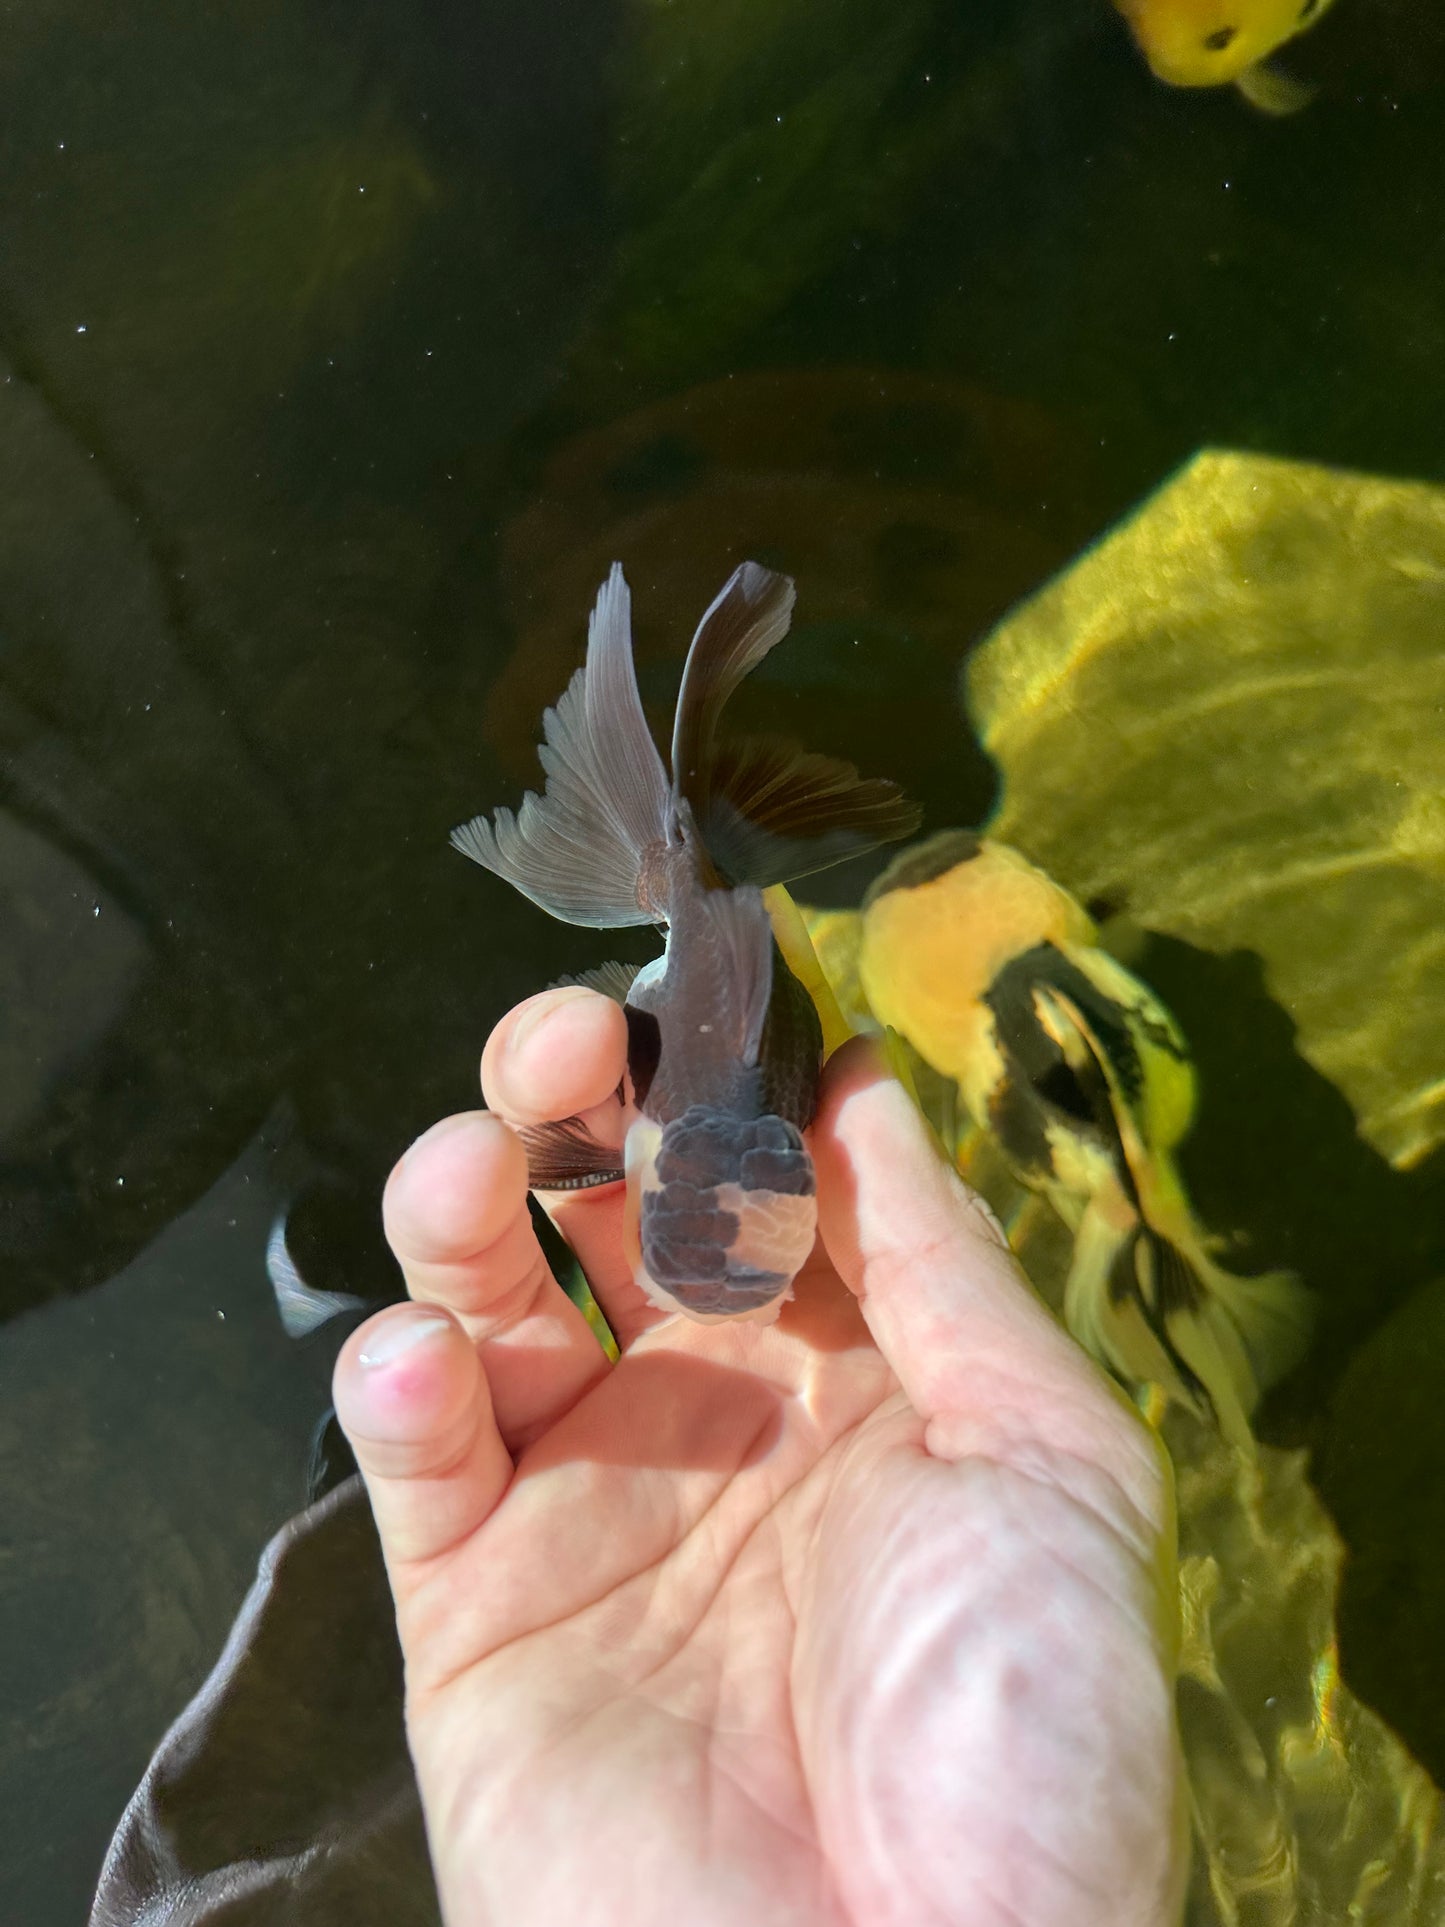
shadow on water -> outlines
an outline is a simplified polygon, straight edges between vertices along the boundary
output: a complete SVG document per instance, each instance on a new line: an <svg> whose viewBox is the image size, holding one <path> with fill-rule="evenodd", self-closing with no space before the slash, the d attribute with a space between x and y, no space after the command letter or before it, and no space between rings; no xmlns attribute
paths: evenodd
<svg viewBox="0 0 1445 1927"><path fill-rule="evenodd" d="M1292 1023L1266 990L1260 960L1248 952L1214 956L1177 940L1152 935L1137 968L1179 1017L1199 1069L1200 1099L1196 1122L1182 1149L1181 1162L1202 1218L1214 1231L1238 1233L1237 1263L1241 1269L1290 1268L1314 1292L1318 1324L1307 1361L1271 1402L1266 1430L1275 1443L1308 1439L1350 1356L1413 1291L1445 1271L1445 1156L1438 1152L1414 1171L1398 1172L1358 1135L1352 1110L1340 1092L1299 1054Z"/></svg>
<svg viewBox="0 0 1445 1927"><path fill-rule="evenodd" d="M1260 959L1246 952L1214 956L1177 940L1151 936L1136 968L1176 1013L1191 1044L1201 1083L1197 1123L1182 1148L1181 1165L1204 1224L1232 1239L1225 1259L1243 1270L1292 1268L1314 1292L1318 1326L1303 1365L1265 1402L1259 1431L1270 1444L1310 1446L1313 1475L1349 1550L1338 1615L1342 1668L1353 1689L1390 1722L1435 1779L1445 1775L1445 1699L1439 1688L1439 1628L1444 1610L1445 1444L1439 1417L1445 1386L1445 1148L1411 1171L1396 1171L1359 1137L1343 1096L1299 1055L1292 1023L1265 989Z"/></svg>

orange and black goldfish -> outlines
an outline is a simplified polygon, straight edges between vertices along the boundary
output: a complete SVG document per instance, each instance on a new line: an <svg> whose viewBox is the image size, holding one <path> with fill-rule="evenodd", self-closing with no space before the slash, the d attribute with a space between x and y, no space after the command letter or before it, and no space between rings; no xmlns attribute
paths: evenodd
<svg viewBox="0 0 1445 1927"><path fill-rule="evenodd" d="M1315 25L1333 0L1115 0L1151 70L1161 80L1176 87L1197 88L1233 84L1253 106L1272 114L1287 114L1306 104L1313 90L1267 64L1278 48Z"/></svg>
<svg viewBox="0 0 1445 1927"><path fill-rule="evenodd" d="M1294 1363L1308 1329L1308 1299L1289 1273L1242 1279L1213 1261L1173 1158L1192 1121L1197 1086L1187 1045L1178 1025L1151 990L1101 947L1093 920L1072 896L1011 848L968 832L945 832L899 854L863 901L857 956L858 983L874 1020L895 1030L937 1072L954 1083L974 1124L994 1137L1021 1182L1044 1195L1074 1235L1073 1255L1064 1294L1064 1321L1086 1347L1127 1382L1148 1382L1198 1411L1213 1414L1228 1437L1247 1446L1250 1415L1264 1386Z"/></svg>
<svg viewBox="0 0 1445 1927"><path fill-rule="evenodd" d="M627 1180L626 1235L635 1279L652 1303L702 1319L776 1316L815 1240L814 1167L802 1134L814 1116L823 1051L816 1008L777 945L762 891L912 832L919 814L890 782L861 778L852 766L766 739L720 740L720 714L740 682L787 633L795 595L792 581L748 561L735 572L701 620L687 655L676 705L669 775L641 709L632 656L629 589L615 564L591 615L585 664L543 720L545 791L453 831L453 844L561 920L603 928L654 922L666 933L663 957L635 972L617 964L584 979L622 1000L628 1026L628 1080L637 1114L620 1153L595 1141L578 1118L524 1132L533 1186L568 1190Z"/></svg>

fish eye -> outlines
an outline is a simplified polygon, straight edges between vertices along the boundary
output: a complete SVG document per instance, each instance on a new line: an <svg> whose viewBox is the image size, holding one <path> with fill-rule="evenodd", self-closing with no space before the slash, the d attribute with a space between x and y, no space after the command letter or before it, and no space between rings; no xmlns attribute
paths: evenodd
<svg viewBox="0 0 1445 1927"><path fill-rule="evenodd" d="M1228 47L1237 36L1238 28L1233 26L1224 26L1205 36L1202 43L1205 48L1211 51L1222 51ZM1307 8L1317 4L1317 0L1304 0Z"/></svg>

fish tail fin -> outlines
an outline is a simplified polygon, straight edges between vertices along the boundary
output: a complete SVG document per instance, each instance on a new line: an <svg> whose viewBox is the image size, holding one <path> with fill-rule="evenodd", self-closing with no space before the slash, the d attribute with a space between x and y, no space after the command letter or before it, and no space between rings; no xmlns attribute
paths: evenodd
<svg viewBox="0 0 1445 1927"><path fill-rule="evenodd" d="M1158 1383L1167 1396L1216 1421L1223 1435L1242 1450L1252 1450L1251 1416L1264 1389L1299 1361L1310 1331L1309 1297L1297 1279L1283 1272L1245 1279L1225 1271L1192 1246L1186 1250L1141 1219L1106 1211L1092 1200L1080 1222L1065 1298L1065 1321L1082 1344L1125 1381Z"/></svg>
<svg viewBox="0 0 1445 1927"><path fill-rule="evenodd" d="M554 708L545 711L540 758L546 777L543 795L528 791L518 812L500 808L490 820L483 815L451 831L452 846L501 877L560 920L607 928L662 920L667 906L656 900L657 856L673 832L673 803L666 772L642 711L632 658L629 592L619 564L601 587L590 621L586 661Z"/></svg>
<svg viewBox="0 0 1445 1927"><path fill-rule="evenodd" d="M850 763L804 751L787 741L759 738L720 740L717 730L724 707L739 685L788 632L795 596L792 580L747 561L738 568L702 618L690 647L679 694L672 747L673 782L690 807L709 855L727 880L768 886L792 880L913 832L921 814L890 781L863 778Z"/></svg>
<svg viewBox="0 0 1445 1927"><path fill-rule="evenodd" d="M1193 1270L1202 1287L1207 1314L1216 1325L1226 1324L1237 1336L1247 1358L1256 1398L1294 1369L1306 1352L1314 1325L1314 1299L1296 1274L1283 1270L1243 1277L1225 1269L1200 1252L1194 1255Z"/></svg>

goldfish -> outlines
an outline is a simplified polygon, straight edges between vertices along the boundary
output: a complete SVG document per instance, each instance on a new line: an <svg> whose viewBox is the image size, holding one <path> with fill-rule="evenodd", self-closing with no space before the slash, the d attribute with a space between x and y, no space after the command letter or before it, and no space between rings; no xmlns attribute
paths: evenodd
<svg viewBox="0 0 1445 1927"><path fill-rule="evenodd" d="M1102 947L1094 921L1072 896L1016 851L970 832L944 832L900 853L872 886L862 905L857 958L858 985L875 1020L899 1034L930 1068L952 1082L972 1122L993 1136L1021 1183L1044 1196L1074 1235L1062 1312L1073 1334L1123 1381L1148 1385L1218 1423L1225 1436L1247 1448L1250 1418L1264 1386L1294 1364L1308 1329L1308 1299L1291 1273L1239 1278L1215 1262L1191 1208L1174 1156L1194 1117L1197 1079L1179 1024L1150 990Z"/></svg>
<svg viewBox="0 0 1445 1927"><path fill-rule="evenodd" d="M560 920L600 928L655 923L664 935L663 955L641 968L612 964L579 977L622 1003L627 1023L627 1075L632 1115L621 1150L599 1143L577 1117L523 1132L532 1187L556 1191L625 1182L624 1237L634 1280L653 1304L704 1321L776 1318L815 1242L817 1184L804 1134L815 1113L824 1049L818 1010L774 934L774 914L795 957L800 923L788 923L778 893L788 881L913 832L920 814L891 782L861 777L852 765L766 738L723 739L718 722L736 687L787 634L796 593L790 579L745 561L704 613L688 650L677 695L668 770L653 740L640 701L632 654L630 596L620 565L614 565L591 614L585 662L543 722L544 792L454 829L452 844Z"/></svg>
<svg viewBox="0 0 1445 1927"><path fill-rule="evenodd" d="M1151 70L1160 80L1177 87L1195 88L1233 84L1254 107L1273 114L1287 114L1306 104L1314 90L1269 66L1270 57L1282 46L1317 23L1333 0L1115 0Z"/></svg>

